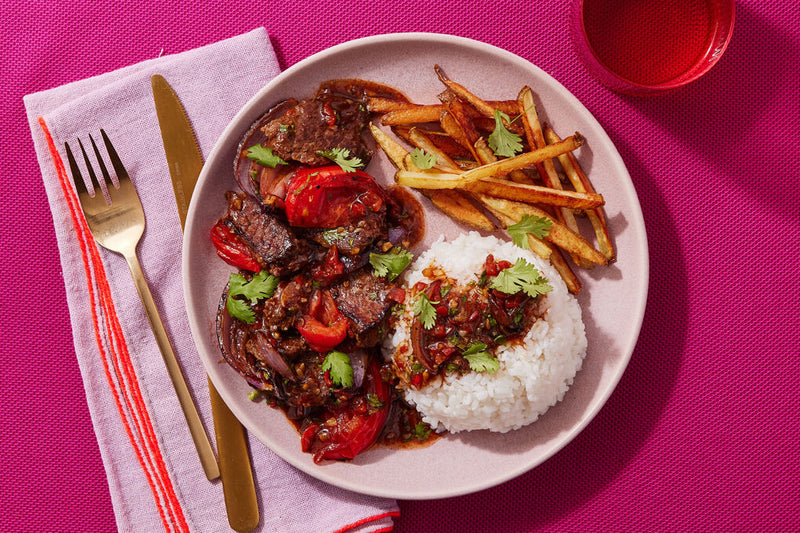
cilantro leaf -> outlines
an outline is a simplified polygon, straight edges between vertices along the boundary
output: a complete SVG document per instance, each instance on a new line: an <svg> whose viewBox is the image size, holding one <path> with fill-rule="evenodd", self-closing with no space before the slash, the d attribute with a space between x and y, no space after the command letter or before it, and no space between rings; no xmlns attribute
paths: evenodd
<svg viewBox="0 0 800 533"><path fill-rule="evenodd" d="M437 158L436 154L429 154L419 148L415 148L410 154L412 162L421 169L430 169L435 165Z"/></svg>
<svg viewBox="0 0 800 533"><path fill-rule="evenodd" d="M413 311L414 316L418 316L425 329L429 329L432 328L435 322L436 312L432 304L424 293L420 293L415 303Z"/></svg>
<svg viewBox="0 0 800 533"><path fill-rule="evenodd" d="M384 254L370 253L369 260L374 269L375 275L379 277L386 277L388 281L392 281L398 277L402 272L411 262L413 258L413 254L401 248L396 247L389 253Z"/></svg>
<svg viewBox="0 0 800 533"><path fill-rule="evenodd" d="M271 297L278 283L278 278L269 274L265 271L261 271L253 276L254 277L249 281L241 274L233 272L230 276L226 306L231 316L247 323L253 323L255 320L255 315L250 306L256 304L259 299L265 299ZM235 298L242 295L245 299Z"/></svg>
<svg viewBox="0 0 800 533"><path fill-rule="evenodd" d="M507 231L509 235L513 240L514 244L524 249L530 249L530 245L527 238L527 234L531 234L536 237L541 239L547 236L552 225L552 221L544 217L539 217L532 215L523 215L521 219L518 223L508 226Z"/></svg>
<svg viewBox="0 0 800 533"><path fill-rule="evenodd" d="M255 313L248 304L248 303L242 300L233 298L229 295L226 301L226 307L229 313L232 317L249 324L255 323Z"/></svg>
<svg viewBox="0 0 800 533"><path fill-rule="evenodd" d="M359 157L350 157L350 150L343 148L333 148L328 150L322 150L315 152L318 154L332 161L341 167L346 172L353 172L358 168L365 166Z"/></svg>
<svg viewBox="0 0 800 533"><path fill-rule="evenodd" d="M260 165L274 168L279 164L286 165L288 163L272 152L272 149L258 144L247 149L247 157Z"/></svg>
<svg viewBox="0 0 800 533"><path fill-rule="evenodd" d="M498 359L487 352L487 344L480 342L474 342L463 352L463 356L467 361L473 371L493 373L499 369L500 365Z"/></svg>
<svg viewBox="0 0 800 533"><path fill-rule="evenodd" d="M495 130L489 135L488 142L489 146L497 156L512 157L518 152L522 151L521 137L517 134L509 131L503 121L503 119L510 123L512 122L508 115L496 109L494 113L495 121Z"/></svg>
<svg viewBox="0 0 800 533"><path fill-rule="evenodd" d="M431 429L429 425L423 422L417 422L414 427L414 433L415 437L418 441L423 442L429 438L431 433Z"/></svg>
<svg viewBox="0 0 800 533"><path fill-rule="evenodd" d="M338 351L331 351L326 355L321 368L323 372L329 371L330 378L333 383L341 387L351 387L354 382L354 375L350 357L345 353Z"/></svg>
<svg viewBox="0 0 800 533"><path fill-rule="evenodd" d="M514 265L499 272L490 282L490 287L501 291L507 294L516 294L521 290L525 292L528 296L533 297L550 292L552 289L547 279L543 277L536 267L521 257Z"/></svg>

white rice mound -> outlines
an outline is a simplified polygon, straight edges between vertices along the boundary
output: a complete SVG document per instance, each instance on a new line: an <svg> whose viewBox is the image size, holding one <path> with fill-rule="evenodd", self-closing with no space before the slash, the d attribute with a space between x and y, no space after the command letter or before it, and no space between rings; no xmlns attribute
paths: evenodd
<svg viewBox="0 0 800 533"><path fill-rule="evenodd" d="M532 423L563 398L580 368L586 353L587 342L579 304L550 263L532 252L490 236L485 238L476 232L468 232L447 243L441 237L404 272L404 287L412 287L419 281L428 281L422 273L425 268L435 264L444 270L448 276L466 284L482 271L486 256L491 253L498 261L504 259L513 263L520 257L536 266L554 289L542 297L540 318L535 322L523 340L498 348L494 354L500 362L500 369L493 373L473 372L433 379L420 389L408 388L403 391L406 400L417 408L425 422L437 431L455 432L486 429L496 432L507 432ZM399 349L409 349L413 302L407 302L406 309L395 330L383 344L384 354L388 359Z"/></svg>

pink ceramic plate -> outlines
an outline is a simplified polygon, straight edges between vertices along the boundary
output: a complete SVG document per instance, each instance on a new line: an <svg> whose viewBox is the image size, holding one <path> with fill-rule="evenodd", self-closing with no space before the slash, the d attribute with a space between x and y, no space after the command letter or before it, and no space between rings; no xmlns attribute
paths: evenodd
<svg viewBox="0 0 800 533"><path fill-rule="evenodd" d="M374 495L406 499L440 498L465 494L493 486L524 473L550 457L576 436L597 413L617 384L631 356L643 318L648 280L648 262L646 236L640 206L628 173L616 149L597 121L563 86L534 65L506 51L475 41L438 34L396 34L366 38L342 44L317 54L289 68L255 96L226 128L204 167L190 207L185 234L183 270L187 308L193 334L204 365L223 398L249 431L289 463L317 478L343 488ZM415 102L434 103L442 87L432 68L439 63L447 74L486 99L514 99L522 86L528 84L538 97L540 114L563 137L579 130L588 141L577 153L581 163L606 201L606 210L620 259L613 265L579 273L584 284L580 299L590 347L583 367L563 401L533 424L511 433L497 434L483 431L450 435L425 448L405 450L375 447L348 463L314 465L310 455L301 452L298 434L281 412L248 400L249 385L221 361L214 326L218 300L232 268L217 258L209 239L209 229L225 211L224 191L235 188L231 165L241 135L261 113L286 97L309 97L321 81L334 78L355 77L387 83L405 92ZM427 242L444 233L451 236L465 229L429 210ZM388 182L393 176L393 166L379 153L367 169L375 177Z"/></svg>

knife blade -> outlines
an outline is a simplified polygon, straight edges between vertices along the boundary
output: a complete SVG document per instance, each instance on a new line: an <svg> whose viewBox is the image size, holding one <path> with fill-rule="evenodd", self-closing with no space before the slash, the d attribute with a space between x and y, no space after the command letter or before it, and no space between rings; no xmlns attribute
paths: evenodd
<svg viewBox="0 0 800 533"><path fill-rule="evenodd" d="M258 524L260 520L252 470L248 452L245 430L224 402L210 379L208 381L224 496L228 519L231 528L238 532L252 531ZM157 114L182 229L184 228L190 199L204 162L192 125L178 96L163 76L155 75L150 78Z"/></svg>

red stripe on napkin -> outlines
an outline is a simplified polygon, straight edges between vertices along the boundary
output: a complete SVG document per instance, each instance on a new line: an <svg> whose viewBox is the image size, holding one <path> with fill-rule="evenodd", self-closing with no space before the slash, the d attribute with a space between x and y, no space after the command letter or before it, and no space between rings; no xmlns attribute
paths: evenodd
<svg viewBox="0 0 800 533"><path fill-rule="evenodd" d="M361 526L365 524L385 518L390 518L388 517L396 518L400 516L399 511L392 511L368 517L367 517L351 524L349 524L333 532L334 533L345 533ZM388 527L372 532L373 533L386 533L393 530L393 526L388 526Z"/></svg>
<svg viewBox="0 0 800 533"><path fill-rule="evenodd" d="M163 455L158 445L151 419L143 399L136 374L115 308L106 274L96 245L86 222L78 205L79 201L70 183L63 163L44 119L40 117L38 121L43 131L80 245L90 300L93 304L90 310L95 338L107 380L123 425L149 485L162 522L166 531L189 532L189 528L164 462ZM102 325L97 311L99 306L102 316Z"/></svg>

